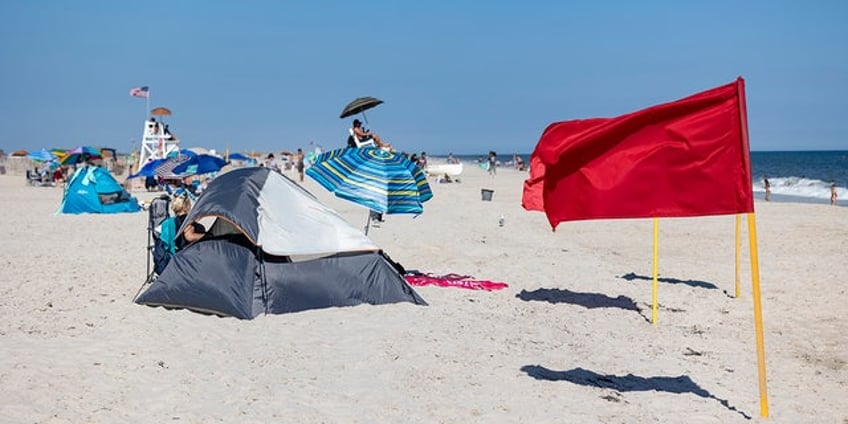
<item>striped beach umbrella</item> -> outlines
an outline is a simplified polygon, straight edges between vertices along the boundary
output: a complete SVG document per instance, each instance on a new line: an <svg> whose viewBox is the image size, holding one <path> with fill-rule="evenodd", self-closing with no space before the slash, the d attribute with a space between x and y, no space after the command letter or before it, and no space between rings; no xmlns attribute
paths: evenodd
<svg viewBox="0 0 848 424"><path fill-rule="evenodd" d="M38 151L31 152L26 156L30 159L39 162L44 162L53 160L57 159L56 155L46 149L42 149Z"/></svg>
<svg viewBox="0 0 848 424"><path fill-rule="evenodd" d="M146 177L157 176L156 172L157 168L167 161L169 159L155 159L149 161L136 173L129 176L128 175L128 179L131 179L139 177Z"/></svg>
<svg viewBox="0 0 848 424"><path fill-rule="evenodd" d="M154 170L155 175L167 178L180 177L178 173L174 172L174 169L187 162L193 157L181 154L176 156L165 159L162 163L157 166Z"/></svg>
<svg viewBox="0 0 848 424"><path fill-rule="evenodd" d="M89 146L80 146L69 151L59 160L62 165L69 165L84 162L88 159L97 159L102 158L102 152L97 148Z"/></svg>
<svg viewBox="0 0 848 424"><path fill-rule="evenodd" d="M433 196L423 171L402 155L372 147L339 149L323 153L317 157L315 162L305 173L338 197L361 205L379 213L394 214L420 214L424 211L422 204Z"/></svg>

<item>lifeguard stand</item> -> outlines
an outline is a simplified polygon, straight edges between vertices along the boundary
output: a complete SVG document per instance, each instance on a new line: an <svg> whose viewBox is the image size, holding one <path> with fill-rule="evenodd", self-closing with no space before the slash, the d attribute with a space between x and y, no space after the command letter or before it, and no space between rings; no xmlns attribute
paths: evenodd
<svg viewBox="0 0 848 424"><path fill-rule="evenodd" d="M145 121L140 152L136 168L136 172L142 168L149 160L166 158L170 153L179 151L179 141L174 134L165 132L165 127L163 123L152 119Z"/></svg>

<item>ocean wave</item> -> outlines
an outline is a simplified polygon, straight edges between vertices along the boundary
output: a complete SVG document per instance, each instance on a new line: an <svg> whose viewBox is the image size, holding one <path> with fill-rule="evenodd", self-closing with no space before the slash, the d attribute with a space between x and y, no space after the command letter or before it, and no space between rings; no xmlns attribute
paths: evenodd
<svg viewBox="0 0 848 424"><path fill-rule="evenodd" d="M770 177L771 194L792 196L815 199L830 199L831 193L831 183L826 181L819 180L800 177ZM846 199L848 196L848 189L841 187L837 187L837 195L838 199ZM758 181L753 184L753 191L759 193L765 193L763 181Z"/></svg>

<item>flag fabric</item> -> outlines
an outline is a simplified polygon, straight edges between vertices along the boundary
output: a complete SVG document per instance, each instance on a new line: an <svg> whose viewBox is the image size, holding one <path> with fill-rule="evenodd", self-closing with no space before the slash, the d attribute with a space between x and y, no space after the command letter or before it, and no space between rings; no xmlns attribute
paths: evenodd
<svg viewBox="0 0 848 424"><path fill-rule="evenodd" d="M544 131L532 155L530 178L525 182L522 202L525 209L544 211L554 229L561 221L595 219L658 217L681 217L745 213L754 211L743 80L739 78L734 82L684 98L617 117L569 121L551 124Z"/></svg>
<svg viewBox="0 0 848 424"><path fill-rule="evenodd" d="M147 86L143 86L141 87L137 87L130 90L130 95L134 97L136 97L147 98L149 94L149 87Z"/></svg>

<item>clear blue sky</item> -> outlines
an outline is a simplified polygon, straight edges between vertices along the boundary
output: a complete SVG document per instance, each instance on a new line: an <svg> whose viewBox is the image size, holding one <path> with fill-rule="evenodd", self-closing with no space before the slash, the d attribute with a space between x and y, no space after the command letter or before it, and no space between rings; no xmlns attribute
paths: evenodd
<svg viewBox="0 0 848 424"><path fill-rule="evenodd" d="M358 96L375 96L386 102L368 113L370 126L401 150L459 154L531 152L545 126L554 121L621 114L725 84L742 75L746 80L752 150L830 150L848 147L848 1L525 1L467 1L431 2L381 1L70 1L8 0L0 3L0 117L0 147L6 151L87 144L129 150L131 140L139 140L145 113L145 100L128 96L129 89L147 84L151 91L151 107L165 106L175 111L168 121L187 147L199 146L236 151L292 150L314 141L326 147L342 147L351 121L337 118L343 106Z"/></svg>

